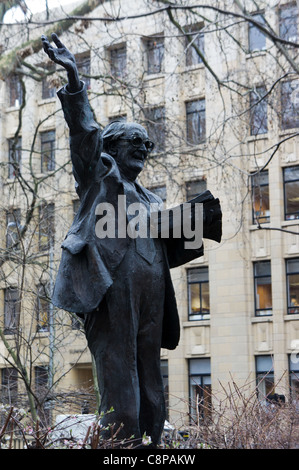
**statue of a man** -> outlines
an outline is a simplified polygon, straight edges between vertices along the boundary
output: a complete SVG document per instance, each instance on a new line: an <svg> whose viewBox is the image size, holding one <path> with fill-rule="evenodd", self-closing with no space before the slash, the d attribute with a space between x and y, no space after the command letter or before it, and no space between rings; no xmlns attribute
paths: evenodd
<svg viewBox="0 0 299 470"><path fill-rule="evenodd" d="M96 233L96 225L99 218L99 203L109 203L115 210L115 216L119 217L119 201L122 196L127 208L130 204L141 203L149 215L151 204L162 205L161 199L137 183L136 179L142 169L149 153L154 147L145 129L137 123L115 122L101 130L95 120L89 104L85 84L80 80L74 57L55 34L51 34L56 47L42 35L43 49L52 60L66 69L69 83L58 92L70 134L70 144L73 172L80 201L80 208L62 245L62 256L53 294L53 303L58 307L77 314L84 319L84 327L89 348L95 360L101 396L100 411L104 413L101 424L105 426L113 422L115 430L123 424L117 438L128 438L132 436L140 443L144 434L151 437L152 446L158 446L165 419L164 391L160 368L160 348L175 349L179 341L180 329L175 296L169 268L181 265L203 255L203 247L185 250L183 238L131 237L127 234L122 236L116 231L116 237L99 237ZM218 199L214 199L210 192L206 191L203 195L204 208L204 237L221 241L221 211ZM113 407L113 412L107 413Z"/></svg>

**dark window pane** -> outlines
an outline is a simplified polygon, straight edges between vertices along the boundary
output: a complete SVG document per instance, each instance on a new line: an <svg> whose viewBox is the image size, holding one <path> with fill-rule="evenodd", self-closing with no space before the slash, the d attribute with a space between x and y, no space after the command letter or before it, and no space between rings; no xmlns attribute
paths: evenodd
<svg viewBox="0 0 299 470"><path fill-rule="evenodd" d="M266 45L266 37L265 35L258 27L251 23L249 23L249 51L252 52L257 50L261 50L265 49ZM253 19L257 22L261 23L261 25L265 26L265 22L263 14L254 14L256 15L252 15Z"/></svg>
<svg viewBox="0 0 299 470"><path fill-rule="evenodd" d="M41 133L41 172L44 173L55 170L55 131L49 131Z"/></svg>
<svg viewBox="0 0 299 470"><path fill-rule="evenodd" d="M52 66L45 68L45 72L47 75L43 78L42 83L42 99L46 99L50 98L55 97L56 93L56 89L55 87L51 85L50 80L51 80L51 76L54 72L55 70L55 66Z"/></svg>
<svg viewBox="0 0 299 470"><path fill-rule="evenodd" d="M187 141L189 144L196 145L204 141L206 136L206 130L205 107L205 98L200 100L192 101L186 103L186 110L187 132Z"/></svg>
<svg viewBox="0 0 299 470"><path fill-rule="evenodd" d="M205 191L207 189L207 185L205 180L201 179L203 180L191 181L186 183L186 195L187 201L188 201L194 198L198 195Z"/></svg>
<svg viewBox="0 0 299 470"><path fill-rule="evenodd" d="M199 268L189 269L187 273L188 283L189 313L189 320L200 320L209 317L210 311L209 284L208 268L206 267Z"/></svg>
<svg viewBox="0 0 299 470"><path fill-rule="evenodd" d="M299 80L292 80L281 83L281 126L284 130L292 128L299 127L299 101L296 96L299 92Z"/></svg>
<svg viewBox="0 0 299 470"><path fill-rule="evenodd" d="M195 423L198 419L202 420L211 416L212 408L212 399L211 376L211 372L210 359L205 358L201 359L193 359L189 360L189 372L190 408L191 416Z"/></svg>
<svg viewBox="0 0 299 470"><path fill-rule="evenodd" d="M299 259L292 259L286 261L287 267L287 286L288 308L288 314L299 314Z"/></svg>
<svg viewBox="0 0 299 470"><path fill-rule="evenodd" d="M14 139L9 139L9 160L8 177L10 178L14 178L20 174L21 170L21 166L22 146L22 141L21 137L19 137L16 142Z"/></svg>
<svg viewBox="0 0 299 470"><path fill-rule="evenodd" d="M54 224L54 204L45 204L39 207L39 250L48 250L53 242L54 240L55 227Z"/></svg>
<svg viewBox="0 0 299 470"><path fill-rule="evenodd" d="M49 329L49 316L50 306L49 299L48 290L47 286L43 285L39 285L37 289L36 311L37 321L37 331L48 331Z"/></svg>
<svg viewBox="0 0 299 470"><path fill-rule="evenodd" d="M1 399L3 403L12 405L12 404L16 403L18 396L18 374L16 369L8 367L10 368L3 368L1 371Z"/></svg>
<svg viewBox="0 0 299 470"><path fill-rule="evenodd" d="M21 83L20 79L18 75L11 75L8 80L9 92L9 105L15 107L20 106L22 102L23 96L23 92Z"/></svg>
<svg viewBox="0 0 299 470"><path fill-rule="evenodd" d="M283 7L279 10L279 34L281 38L293 42L297 42L298 36L298 9L295 4L291 4Z"/></svg>
<svg viewBox="0 0 299 470"><path fill-rule="evenodd" d="M267 133L268 129L267 122L267 99L262 97L264 97L266 93L266 89L263 85L262 87L257 87L255 91L251 92L250 97L250 131L251 135L256 135L260 134Z"/></svg>
<svg viewBox="0 0 299 470"><path fill-rule="evenodd" d="M296 167L290 167L284 169L284 178L285 212L285 220L299 219L299 166Z"/></svg>
<svg viewBox="0 0 299 470"><path fill-rule="evenodd" d="M12 210L7 212L6 217L7 226L6 233L6 248L11 248L12 246L14 250L20 249L19 248L19 243L18 245L19 236L19 232L21 227L20 225L21 217L21 213L20 209L14 209Z"/></svg>
<svg viewBox="0 0 299 470"><path fill-rule="evenodd" d="M87 89L90 89L90 76L89 78L90 72L90 57L89 52L88 54L84 54L77 56L76 57L76 61L80 79L82 79L85 83Z"/></svg>
<svg viewBox="0 0 299 470"><path fill-rule="evenodd" d="M192 26L187 26L183 29L187 35L185 44L186 52L186 65L189 66L196 65L202 62L202 57L198 54L197 50L201 52L204 56L204 35L201 31L203 25L190 25Z"/></svg>
<svg viewBox="0 0 299 470"><path fill-rule="evenodd" d="M151 193L152 192L161 198L163 202L166 202L167 196L166 186L160 186L158 187L150 188Z"/></svg>
<svg viewBox="0 0 299 470"><path fill-rule="evenodd" d="M20 307L20 300L19 293L18 289L14 288L6 288L4 294L4 330L6 334L15 333L17 329L19 321Z"/></svg>
<svg viewBox="0 0 299 470"><path fill-rule="evenodd" d="M145 125L150 139L154 142L155 146L154 151L156 153L163 152L165 149L165 107L158 107L156 108L149 108L144 110L144 115L146 120Z"/></svg>
<svg viewBox="0 0 299 470"><path fill-rule="evenodd" d="M260 262L254 263L254 274L255 296L255 312L256 316L267 315L272 315L272 295L271 272L271 264L269 260L264 262Z"/></svg>
<svg viewBox="0 0 299 470"><path fill-rule="evenodd" d="M253 213L253 224L259 223L270 222L270 203L269 192L268 175L268 171L263 171L252 176L252 191Z"/></svg>
<svg viewBox="0 0 299 470"><path fill-rule="evenodd" d="M164 38L162 37L153 38L146 41L147 64L147 74L154 74L161 73L163 70L164 47Z"/></svg>
<svg viewBox="0 0 299 470"><path fill-rule="evenodd" d="M111 74L113 78L118 80L122 80L125 78L126 74L126 64L127 60L126 53L126 46L121 46L123 47L115 48L110 50L111 70Z"/></svg>

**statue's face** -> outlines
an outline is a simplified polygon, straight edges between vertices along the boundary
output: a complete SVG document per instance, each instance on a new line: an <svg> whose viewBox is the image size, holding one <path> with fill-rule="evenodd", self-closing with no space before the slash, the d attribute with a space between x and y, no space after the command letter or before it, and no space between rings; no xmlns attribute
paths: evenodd
<svg viewBox="0 0 299 470"><path fill-rule="evenodd" d="M149 139L146 130L141 125L128 123L126 126L125 134L116 141L114 145L114 157L117 163L121 173L124 177L132 181L134 181L142 170L149 151Z"/></svg>

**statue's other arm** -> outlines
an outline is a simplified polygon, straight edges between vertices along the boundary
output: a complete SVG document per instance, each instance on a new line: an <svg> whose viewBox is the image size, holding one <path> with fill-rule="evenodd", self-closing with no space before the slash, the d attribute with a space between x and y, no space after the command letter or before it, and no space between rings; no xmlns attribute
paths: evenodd
<svg viewBox="0 0 299 470"><path fill-rule="evenodd" d="M61 102L66 121L70 130L70 139L71 155L73 166L73 173L79 187L79 192L88 187L91 180L97 175L104 171L102 162L100 158L102 147L102 143L101 132L99 126L95 120L90 105L84 83L80 81L75 59L73 55L61 42L56 34L52 34L53 41L57 47L52 46L46 37L42 36L43 47L49 58L66 69L68 78L68 83L65 87L58 91L58 96Z"/></svg>

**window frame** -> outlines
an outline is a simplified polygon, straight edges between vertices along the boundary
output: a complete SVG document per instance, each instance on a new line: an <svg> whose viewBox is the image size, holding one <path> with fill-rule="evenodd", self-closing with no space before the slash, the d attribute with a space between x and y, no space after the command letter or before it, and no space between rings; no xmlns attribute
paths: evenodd
<svg viewBox="0 0 299 470"><path fill-rule="evenodd" d="M298 8L296 2L291 2L281 6L280 7L278 11L278 31L279 37L290 42L297 42L298 40L298 23L299 23L298 19L299 15ZM286 34L282 34L282 26L284 26L284 23L286 19L291 19L291 27L294 26L296 27L296 36L289 36L288 32L288 30ZM288 10L293 10L294 8L297 13L295 16L292 11L291 14L286 18L282 18L282 13ZM293 25L292 19L295 23L295 25Z"/></svg>
<svg viewBox="0 0 299 470"><path fill-rule="evenodd" d="M149 138L154 142L155 146L152 155L159 154L164 154L166 149L166 125L165 106L164 105L160 106L156 106L144 108L143 112L145 124L144 125L147 131Z"/></svg>
<svg viewBox="0 0 299 470"><path fill-rule="evenodd" d="M198 98L200 99L190 100L185 102L186 124L186 141L188 145L196 146L201 144L206 141L206 102L205 98ZM199 109L191 110L192 105L196 106L197 102L199 107L203 102L203 108ZM192 130L192 135L190 135L190 127ZM197 123L193 122L196 117ZM193 128L197 128L196 132Z"/></svg>
<svg viewBox="0 0 299 470"><path fill-rule="evenodd" d="M204 57L205 45L205 36L203 31L204 25L203 23L197 23L195 24L187 25L183 28L185 36L185 63L186 67L192 67L197 66L203 63L202 57L199 55L193 45L193 43L196 47L202 54ZM190 39L190 35L192 36ZM197 34L194 33L197 32Z"/></svg>
<svg viewBox="0 0 299 470"><path fill-rule="evenodd" d="M165 50L164 35L160 34L162 35L157 35L149 37L144 39L146 60L145 67L147 76L153 75L160 74L164 72L164 62ZM155 51L157 51L157 58L155 52Z"/></svg>
<svg viewBox="0 0 299 470"><path fill-rule="evenodd" d="M299 174L299 165L293 165L295 166L284 167L283 170L283 183L284 203L284 220L288 221L289 220L298 220L299 218L299 204L298 206L298 210L294 212L287 212L287 202L286 185L290 183L297 183L298 181L298 189L299 187L299 178L289 179L291 180L286 180L286 171L292 168L296 168Z"/></svg>
<svg viewBox="0 0 299 470"><path fill-rule="evenodd" d="M269 396L275 393L275 379L273 359L273 355L269 354L265 355L255 355L255 364L256 384L256 388L258 399L261 401L267 401ZM271 361L272 365L270 369L266 370L258 368L258 362L260 358L267 358ZM260 388L265 387L265 392L267 392L267 388L271 383L272 385L271 389L268 393L264 393Z"/></svg>
<svg viewBox="0 0 299 470"><path fill-rule="evenodd" d="M19 136L16 143L15 144L15 139L13 138L8 139L8 179L14 179L19 175L21 174L22 154L22 138L23 137Z"/></svg>
<svg viewBox="0 0 299 470"><path fill-rule="evenodd" d="M8 79L9 95L9 107L14 107L16 108L21 106L23 99L23 90L21 81L19 75L14 73L10 75Z"/></svg>
<svg viewBox="0 0 299 470"><path fill-rule="evenodd" d="M272 280L271 269L272 263L271 265L271 260L264 260L262 261L257 261L253 262L254 294L255 316L255 317L272 316L273 314L273 307L272 286ZM257 305L258 305L257 298L257 285L258 285L256 281L259 279L264 279L266 278L270 278L271 294L271 308L258 308ZM256 269L257 265L262 264L266 264L266 262L269 266L270 274L263 275L257 274L256 273Z"/></svg>
<svg viewBox="0 0 299 470"><path fill-rule="evenodd" d="M17 332L20 317L21 307L21 303L20 294L18 288L14 287L8 287L4 289L4 334L13 334ZM16 294L16 298L12 298L12 294Z"/></svg>
<svg viewBox="0 0 299 470"><path fill-rule="evenodd" d="M263 32L259 30L259 28L252 23L249 22L248 27L248 49L249 53L260 52L265 50L266 48L266 36ZM252 47L253 41L251 41L252 36L251 35L255 29L258 33L259 38L264 38L264 45L261 47L255 48L257 47ZM250 15L252 18L257 17L262 18L263 22L258 21L263 25L265 25L264 11L258 11Z"/></svg>
<svg viewBox="0 0 299 470"><path fill-rule="evenodd" d="M189 399L190 419L194 423L195 418L198 418L198 425L203 420L207 418L211 417L212 409L212 387L211 364L211 359L206 357L200 358L194 358L188 359L188 372L189 394ZM194 365L196 360L199 366L199 363L208 365L207 370L208 368L209 372L191 372L192 366L192 362ZM200 401L197 408L193 404L193 397L192 388L195 387L195 394L200 397ZM207 387L207 395L205 395L205 387ZM196 389L198 386L199 394L196 393ZM200 379L198 384L196 379ZM207 381L208 383L204 383Z"/></svg>
<svg viewBox="0 0 299 470"><path fill-rule="evenodd" d="M21 228L21 209L17 208L12 208L6 211L6 249L11 249L16 250L16 251L20 249L19 236L19 231ZM12 230L8 228L11 223L17 230Z"/></svg>
<svg viewBox="0 0 299 470"><path fill-rule="evenodd" d="M40 333L49 332L50 324L50 305L48 291L49 293L49 288L48 284L41 283L37 286L36 299L36 331ZM43 313L46 312L46 319L41 318L41 313ZM41 295L41 291L42 289L45 295ZM46 305L46 308L43 307Z"/></svg>
<svg viewBox="0 0 299 470"><path fill-rule="evenodd" d="M54 203L48 202L50 203L44 203L40 205L38 209L39 213L39 242L38 246L40 251L48 251L54 243L55 233L55 207ZM42 232L43 221L45 223L47 232ZM47 240L46 243L42 242L42 237L45 236ZM43 217L46 217L44 221ZM45 215L43 215L43 210L44 212Z"/></svg>
<svg viewBox="0 0 299 470"><path fill-rule="evenodd" d="M56 159L55 161L56 139L56 132L53 128L53 130L44 131L40 133L41 156L41 173L46 174L50 172L55 171ZM50 143L49 157L44 161L44 156L48 150L44 146L48 147L46 146ZM53 138L50 137L53 136Z"/></svg>
<svg viewBox="0 0 299 470"><path fill-rule="evenodd" d="M252 208L252 222L254 225L258 225L262 223L269 223L271 219L270 204L270 196L269 189L270 191L269 178L269 170L264 170L257 173L253 173L251 176L251 186ZM268 212L270 213L260 216L256 216L257 212L262 212L262 208L261 203L259 207L259 211L255 211L255 190L257 187L259 190L259 198L261 202L263 199L263 192L262 188L268 188L268 203L269 201L268 209L265 209L265 213ZM259 179L264 176L267 176L267 183L262 182L258 182L258 184L254 184L258 177Z"/></svg>
<svg viewBox="0 0 299 470"><path fill-rule="evenodd" d="M110 71L112 82L116 82L125 80L127 75L127 47L125 42L109 48L108 52L109 56ZM121 51L125 51L122 54ZM121 65L121 67L118 66Z"/></svg>
<svg viewBox="0 0 299 470"><path fill-rule="evenodd" d="M292 299L290 291L290 276L294 275L298 275L299 278L299 269L298 267L298 271L290 272L289 269L289 263L292 262L297 261L299 267L299 257L294 257L296 258L289 258L285 260L286 268L286 290L287 310L287 314L290 315L297 315L299 314L299 299L297 300L298 304L298 305L291 305L291 299Z"/></svg>
<svg viewBox="0 0 299 470"><path fill-rule="evenodd" d="M209 270L208 266L202 266L194 268L187 268L187 284L188 306L188 321L195 321L200 320L198 321L206 320L210 319L210 299L209 276ZM199 290L200 312L192 313L191 309L192 301L191 286L199 283ZM204 275L204 271L208 272L207 273L207 280L201 281L191 281L190 283L189 276L190 271L200 270ZM207 312L203 312L202 301L202 287L203 283L208 285L209 307Z"/></svg>
<svg viewBox="0 0 299 470"><path fill-rule="evenodd" d="M265 85L257 86L254 90L250 92L250 135L254 136L266 134L268 133L268 104L266 96L267 96L267 91ZM257 90L263 90L262 94ZM263 116L260 118L260 114Z"/></svg>
<svg viewBox="0 0 299 470"><path fill-rule="evenodd" d="M283 131L286 131L290 129L294 129L299 127L299 103L297 106L293 104L292 99L292 95L296 90L299 95L299 78L292 78L294 79L284 80L280 85L280 126ZM287 91L283 90L288 84L291 89ZM294 90L292 90L292 85L293 83L298 85L294 87Z"/></svg>

